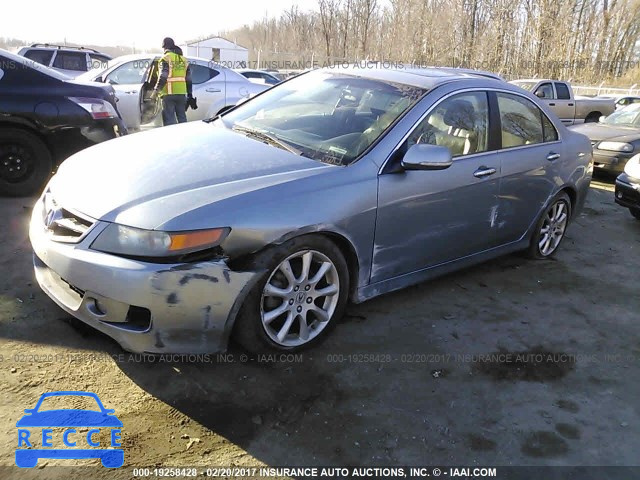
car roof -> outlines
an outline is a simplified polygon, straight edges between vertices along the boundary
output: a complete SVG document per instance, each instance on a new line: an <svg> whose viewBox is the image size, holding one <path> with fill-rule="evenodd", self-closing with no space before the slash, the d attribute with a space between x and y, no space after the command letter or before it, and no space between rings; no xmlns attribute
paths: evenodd
<svg viewBox="0 0 640 480"><path fill-rule="evenodd" d="M362 68L355 66L335 68L331 67L320 69L329 72L336 72L389 82L400 83L427 89L431 89L438 85L458 80L469 80L471 79L487 81L491 84L498 84L504 86L506 82L485 76L469 73L472 71L454 71L450 68L413 68L409 67L385 68Z"/></svg>

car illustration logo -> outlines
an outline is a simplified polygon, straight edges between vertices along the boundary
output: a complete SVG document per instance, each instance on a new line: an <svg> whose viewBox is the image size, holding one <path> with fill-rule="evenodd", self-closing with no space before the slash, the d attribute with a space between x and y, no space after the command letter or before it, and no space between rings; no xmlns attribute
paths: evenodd
<svg viewBox="0 0 640 480"><path fill-rule="evenodd" d="M33 409L25 409L25 415L15 424L18 428L18 447L15 452L15 462L18 467L27 468L35 467L39 459L88 459L99 458L103 466L109 468L118 468L124 464L124 452L120 444L122 422L114 414L114 409L106 409L99 398L95 393L80 391L57 391L43 394ZM70 397L71 401L83 397L94 400L98 409L58 409L48 410L42 408L43 402L52 397ZM109 429L109 445L102 445L98 435ZM77 429L89 429L85 434ZM42 429L39 436L37 429ZM77 448L86 446L91 448Z"/></svg>

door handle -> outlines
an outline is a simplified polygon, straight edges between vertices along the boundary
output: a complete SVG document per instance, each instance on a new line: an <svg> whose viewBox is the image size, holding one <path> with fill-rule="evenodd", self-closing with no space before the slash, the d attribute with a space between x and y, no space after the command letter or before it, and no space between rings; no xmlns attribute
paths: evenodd
<svg viewBox="0 0 640 480"><path fill-rule="evenodd" d="M221 90L216 88L209 88L205 89L205 91L211 93L216 93L221 92Z"/></svg>
<svg viewBox="0 0 640 480"><path fill-rule="evenodd" d="M136 90L133 90L124 92L126 94L136 94L139 92Z"/></svg>
<svg viewBox="0 0 640 480"><path fill-rule="evenodd" d="M554 106L557 104L553 103L549 103L549 106Z"/></svg>
<svg viewBox="0 0 640 480"><path fill-rule="evenodd" d="M569 104L567 105L571 107L575 105L572 103L567 103Z"/></svg>
<svg viewBox="0 0 640 480"><path fill-rule="evenodd" d="M554 161L560 158L560 154L552 152L551 152L547 155L546 159L549 161Z"/></svg>
<svg viewBox="0 0 640 480"><path fill-rule="evenodd" d="M491 167L481 166L475 171L473 175L477 178L481 178L495 174L497 170L496 169Z"/></svg>

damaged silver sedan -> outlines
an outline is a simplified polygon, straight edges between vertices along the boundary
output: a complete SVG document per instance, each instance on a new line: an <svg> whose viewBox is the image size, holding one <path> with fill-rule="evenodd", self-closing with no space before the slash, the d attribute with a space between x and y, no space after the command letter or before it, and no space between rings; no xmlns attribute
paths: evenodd
<svg viewBox="0 0 640 480"><path fill-rule="evenodd" d="M535 258L548 258L557 251L570 221L583 206L591 178L593 156L588 138L570 131L532 95L506 83L465 73L434 70L386 70L326 69L306 73L269 90L214 120L163 128L110 141L79 153L64 162L34 207L30 229L36 277L43 290L64 310L115 339L125 349L137 352L197 353L223 351L232 335L250 351L302 349L322 340L343 314L348 301L358 302L476 263L522 249Z"/></svg>

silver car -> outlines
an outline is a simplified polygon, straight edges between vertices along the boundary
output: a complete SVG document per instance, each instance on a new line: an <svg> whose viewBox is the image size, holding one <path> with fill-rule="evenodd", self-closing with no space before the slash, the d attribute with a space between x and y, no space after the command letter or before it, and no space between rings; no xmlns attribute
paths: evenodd
<svg viewBox="0 0 640 480"><path fill-rule="evenodd" d="M94 81L112 84L118 100L118 110L127 128L131 131L139 130L141 125L150 123L156 120L160 126L159 106L151 96L149 81L160 56L148 53L122 56L112 60L101 69L93 70L77 78L83 81ZM190 65L193 87L193 95L197 100L198 110L187 109L187 121L201 120L212 117L223 111L230 109L238 103L267 89L269 85L261 85L253 83L239 73L208 60L195 57L187 57Z"/></svg>
<svg viewBox="0 0 640 480"><path fill-rule="evenodd" d="M327 69L310 72L271 88L213 121L179 125L131 135L86 149L64 162L34 207L30 228L36 277L43 290L67 312L117 340L126 350L138 352L211 352L224 350L231 335L251 351L293 351L319 342L339 320L349 300L356 303L478 262L523 249L536 258L548 258L557 251L570 221L583 206L592 175L592 150L587 137L569 131L535 96L505 82L438 70Z"/></svg>

